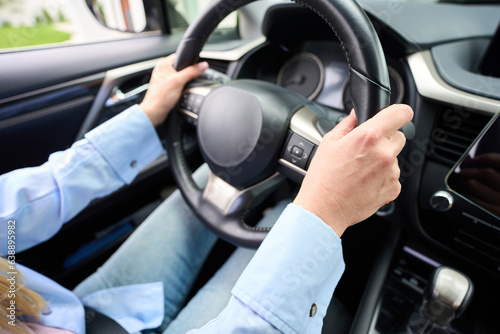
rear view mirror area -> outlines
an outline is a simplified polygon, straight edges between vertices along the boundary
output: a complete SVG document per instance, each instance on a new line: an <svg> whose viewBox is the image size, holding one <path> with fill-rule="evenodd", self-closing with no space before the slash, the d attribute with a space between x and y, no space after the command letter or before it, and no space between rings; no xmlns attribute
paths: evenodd
<svg viewBox="0 0 500 334"><path fill-rule="evenodd" d="M98 21L104 26L111 29L127 32L132 32L136 33L144 31L147 23L144 2L143 0L85 0L91 12Z"/></svg>

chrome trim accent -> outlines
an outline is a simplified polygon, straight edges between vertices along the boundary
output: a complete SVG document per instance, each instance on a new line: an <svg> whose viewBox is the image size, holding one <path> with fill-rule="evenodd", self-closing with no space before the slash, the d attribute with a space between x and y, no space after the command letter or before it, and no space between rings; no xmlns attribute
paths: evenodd
<svg viewBox="0 0 500 334"><path fill-rule="evenodd" d="M195 113L186 109L182 108L178 108L180 109L178 110L186 116L191 118L195 120L197 120L199 116Z"/></svg>
<svg viewBox="0 0 500 334"><path fill-rule="evenodd" d="M268 178L256 184L244 189L239 189L234 187L216 175L212 172L210 172L209 179L203 194L203 199L211 203L225 215L226 215L245 209L251 202L251 201L261 193L274 186L281 181L284 177L277 172Z"/></svg>
<svg viewBox="0 0 500 334"><path fill-rule="evenodd" d="M478 96L458 89L451 86L442 79L434 63L431 52L426 50L408 56L407 60L411 70L418 91L422 96L439 101L474 109L492 113L496 113L500 111L500 101L489 98Z"/></svg>
<svg viewBox="0 0 500 334"><path fill-rule="evenodd" d="M202 50L200 53L200 58L213 59L229 61L235 61L241 58L250 51L255 48L264 43L267 39L263 36L259 37L246 43L232 50L222 51Z"/></svg>
<svg viewBox="0 0 500 334"><path fill-rule="evenodd" d="M290 124L290 130L315 144L315 145L319 145L322 140L322 136L318 130L316 126L316 122L320 117L312 110L306 107L302 107L292 116Z"/></svg>
<svg viewBox="0 0 500 334"><path fill-rule="evenodd" d="M305 176L307 172L301 168L296 166L290 162L282 158L281 157L278 161L278 163L279 163L291 169L292 169L297 172L304 176Z"/></svg>
<svg viewBox="0 0 500 334"><path fill-rule="evenodd" d="M240 190L234 187L217 176L212 172L210 172L208 182L204 190L203 195L203 199L211 203L215 206L221 211L226 214L229 210L240 194Z"/></svg>
<svg viewBox="0 0 500 334"><path fill-rule="evenodd" d="M445 267L441 267L438 272L432 292L432 298L438 299L447 305L452 307L455 312L460 307L461 307L468 298L470 296L471 284L470 280L463 274L451 268Z"/></svg>
<svg viewBox="0 0 500 334"><path fill-rule="evenodd" d="M317 97L317 96L323 88L325 79L325 69L323 64L321 60L315 55L311 53L307 52L303 52L293 57L286 62L280 69L277 78L277 85L287 88L282 85L282 78L287 66L293 61L302 58L309 58L313 60L318 66L320 70L320 78L316 88L310 95L305 97L309 100L312 100Z"/></svg>
<svg viewBox="0 0 500 334"><path fill-rule="evenodd" d="M191 87L183 91L185 92L182 93L190 93L203 96L207 96L213 88L214 88L220 85L221 84L211 84L213 85L201 86Z"/></svg>
<svg viewBox="0 0 500 334"><path fill-rule="evenodd" d="M429 204L434 210L442 212L445 212L451 209L454 203L454 198L450 193L446 191L441 190L432 194L429 200ZM440 203L438 202L439 203L434 202L434 200L439 198L440 197L447 201L447 206L445 207L440 207Z"/></svg>
<svg viewBox="0 0 500 334"><path fill-rule="evenodd" d="M75 86L87 84L98 81L102 81L105 77L105 73L101 73L93 75L74 80L69 81L59 84L54 85L36 90L21 94L5 98L0 100L0 104L8 103L23 99L29 98L35 96L40 95L67 88Z"/></svg>
<svg viewBox="0 0 500 334"><path fill-rule="evenodd" d="M142 85L130 91L125 93L121 91L121 90L117 85L113 88L111 96L108 99L105 104L106 107L110 107L134 98L140 94L146 91L149 87L149 83Z"/></svg>
<svg viewBox="0 0 500 334"><path fill-rule="evenodd" d="M105 73L104 80L91 108L90 109L77 135L76 140L82 139L85 134L89 131L98 118L102 109L108 100L114 89L118 86L122 79L133 75L142 72L153 69L160 57L156 59L150 60L110 70Z"/></svg>

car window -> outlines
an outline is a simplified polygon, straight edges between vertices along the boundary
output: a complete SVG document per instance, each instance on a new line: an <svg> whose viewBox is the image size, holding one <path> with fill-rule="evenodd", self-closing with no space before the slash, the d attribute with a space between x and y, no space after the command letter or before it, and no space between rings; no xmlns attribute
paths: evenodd
<svg viewBox="0 0 500 334"><path fill-rule="evenodd" d="M167 6L168 16L171 32L183 32L191 22L192 23L196 17L200 12L211 0L186 0L182 1L176 0L166 0ZM233 12L221 22L217 28L218 30L233 29L237 27L237 12Z"/></svg>
<svg viewBox="0 0 500 334"><path fill-rule="evenodd" d="M155 0L4 0L0 0L0 52L7 52L26 49L85 43L117 39L132 38L146 34L156 34L161 33L160 11ZM171 33L182 33L210 0L165 0L167 22ZM234 29L237 25L237 20L235 12L221 24L218 29Z"/></svg>
<svg viewBox="0 0 500 334"><path fill-rule="evenodd" d="M160 27L154 14L153 7L154 1L128 0L0 0L0 51L2 52L20 49L45 47L53 45L75 44L135 37L139 33L143 34L158 31ZM106 28L103 24L113 27L114 29Z"/></svg>

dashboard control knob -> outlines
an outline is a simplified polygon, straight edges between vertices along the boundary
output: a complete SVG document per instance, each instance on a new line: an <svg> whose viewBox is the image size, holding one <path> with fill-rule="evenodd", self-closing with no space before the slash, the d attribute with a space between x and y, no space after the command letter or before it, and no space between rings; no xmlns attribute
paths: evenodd
<svg viewBox="0 0 500 334"><path fill-rule="evenodd" d="M448 192L446 191L436 191L431 197L429 201L430 204L433 209L440 212L444 212L450 210L452 207L454 203L454 199L452 195Z"/></svg>
<svg viewBox="0 0 500 334"><path fill-rule="evenodd" d="M390 202L379 208L379 209L376 213L376 215L384 217L384 216L388 216L392 214L394 212L395 208L395 204L394 202Z"/></svg>

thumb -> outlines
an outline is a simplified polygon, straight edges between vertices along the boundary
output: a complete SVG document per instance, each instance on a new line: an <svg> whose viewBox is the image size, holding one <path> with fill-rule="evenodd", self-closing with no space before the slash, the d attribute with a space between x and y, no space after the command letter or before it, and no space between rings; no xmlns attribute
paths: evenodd
<svg viewBox="0 0 500 334"><path fill-rule="evenodd" d="M183 84L185 84L190 81L196 78L205 72L205 71L209 66L210 65L206 62L202 62L189 66L182 70L177 73L177 76L182 80Z"/></svg>
<svg viewBox="0 0 500 334"><path fill-rule="evenodd" d="M357 125L357 120L356 115L353 108L350 114L346 117L327 134L328 137L333 140L338 140L340 139L353 130Z"/></svg>

